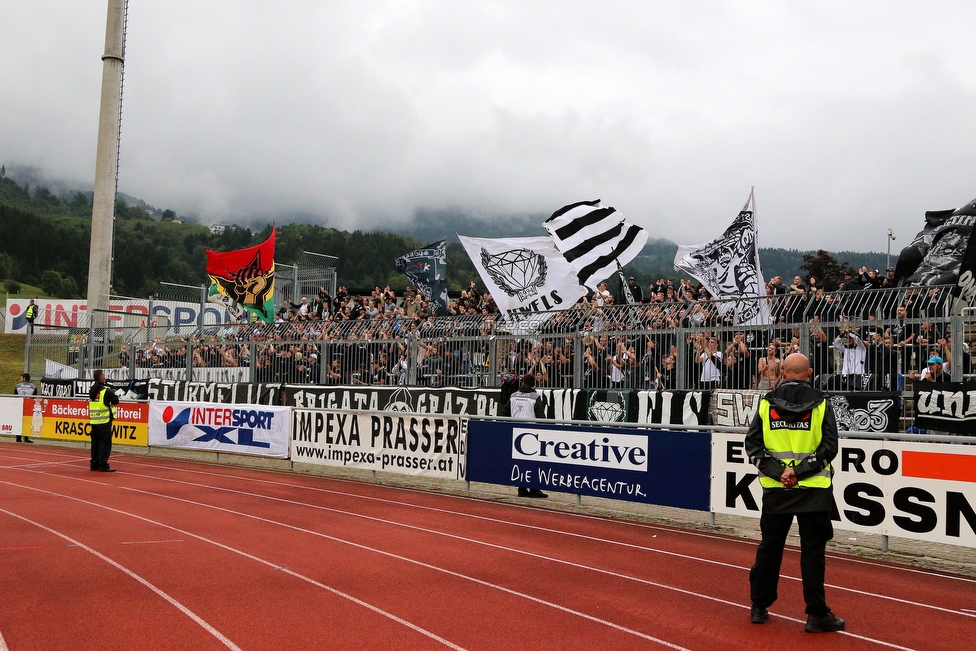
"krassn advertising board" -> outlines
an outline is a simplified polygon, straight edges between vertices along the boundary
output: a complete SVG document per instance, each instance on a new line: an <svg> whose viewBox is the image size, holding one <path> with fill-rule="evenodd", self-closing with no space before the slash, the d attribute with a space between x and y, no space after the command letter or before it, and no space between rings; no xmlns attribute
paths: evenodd
<svg viewBox="0 0 976 651"><path fill-rule="evenodd" d="M708 489L709 435L703 432L678 432L613 428L586 428L542 424L472 420L468 424L468 480L556 491L699 510L707 510L709 503Z"/></svg>
<svg viewBox="0 0 976 651"><path fill-rule="evenodd" d="M361 413L353 411L311 410L296 409L293 413L292 442L291 453L293 461L327 466L364 469L410 475L465 480L465 462L467 441L466 420L456 417L394 413L382 415Z"/></svg>
<svg viewBox="0 0 976 651"><path fill-rule="evenodd" d="M290 408L241 404L234 405L194 402L164 402L150 401L149 406L149 445L157 446L282 458L287 458L290 433Z"/></svg>
<svg viewBox="0 0 976 651"><path fill-rule="evenodd" d="M79 399L62 399L38 397L24 397L22 411L23 433L33 437L61 440L78 441L87 441L90 437L90 427L88 411L88 401ZM123 402L116 406L116 415L112 425L114 445L146 446L148 442L147 420L148 416L148 407L147 403Z"/></svg>
<svg viewBox="0 0 976 651"><path fill-rule="evenodd" d="M836 529L903 537L957 545L976 547L976 447L961 445L841 439L838 454L832 464L835 471L833 482L837 511L834 516ZM717 513L758 517L761 509L762 492L755 467L749 464L744 449L744 434L713 433L712 454L712 510Z"/></svg>

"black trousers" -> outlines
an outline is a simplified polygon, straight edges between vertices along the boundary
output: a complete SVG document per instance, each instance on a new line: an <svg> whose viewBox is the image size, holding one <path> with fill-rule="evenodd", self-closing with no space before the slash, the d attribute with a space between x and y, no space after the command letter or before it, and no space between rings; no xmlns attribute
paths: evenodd
<svg viewBox="0 0 976 651"><path fill-rule="evenodd" d="M91 425L91 455L90 468L93 470L101 470L109 467L108 461L112 448L112 428L110 423L101 425Z"/></svg>
<svg viewBox="0 0 976 651"><path fill-rule="evenodd" d="M801 551L800 563L804 598L807 615L822 616L830 610L826 603L824 586L825 574L825 551L827 542L833 538L833 528L829 512L796 513L799 528ZM750 581L752 605L767 608L778 599L778 584L784 547L795 514L773 514L763 513L760 520L762 540L757 551L756 560L750 572Z"/></svg>

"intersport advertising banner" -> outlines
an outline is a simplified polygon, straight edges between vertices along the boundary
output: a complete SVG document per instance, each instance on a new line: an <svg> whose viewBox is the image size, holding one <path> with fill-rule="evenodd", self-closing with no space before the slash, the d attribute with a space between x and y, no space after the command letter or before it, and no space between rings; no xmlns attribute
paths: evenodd
<svg viewBox="0 0 976 651"><path fill-rule="evenodd" d="M976 447L963 445L842 439L833 465L835 472L833 480L835 502L834 527L843 530L895 536L948 544L976 547ZM762 491L755 467L750 464L744 451L744 434L713 433L712 462L711 510L717 513L756 517L761 515Z"/></svg>
<svg viewBox="0 0 976 651"><path fill-rule="evenodd" d="M291 457L293 461L334 467L364 469L408 475L464 480L467 442L467 421L463 418L432 415L393 413L383 415L345 411L295 409L293 415Z"/></svg>
<svg viewBox="0 0 976 651"><path fill-rule="evenodd" d="M588 428L537 423L499 422L474 419L468 422L468 480L678 507L706 511L709 506L709 434L702 432L679 432L615 428Z"/></svg>
<svg viewBox="0 0 976 651"><path fill-rule="evenodd" d="M152 306L152 317L150 318L150 302L146 300L112 300L109 307L113 313L108 316L109 327L143 327L150 326L173 332L188 332L197 327L200 310L199 304L170 301L153 301ZM39 312L34 322L35 331L42 331L45 327L70 328L88 328L87 300L76 300L39 298L34 300ZM5 322L6 334L17 333L23 334L27 332L27 322L25 314L30 299L10 299L7 303L8 316ZM203 320L205 325L217 325L231 322L226 309L210 304L203 308Z"/></svg>
<svg viewBox="0 0 976 651"><path fill-rule="evenodd" d="M20 436L22 433L23 419L23 399L19 397L0 397L0 435L13 436Z"/></svg>
<svg viewBox="0 0 976 651"><path fill-rule="evenodd" d="M234 405L198 402L166 402L150 401L149 406L149 445L194 450L201 450L278 458L288 458L291 429L290 408L261 405L238 404Z"/></svg>
<svg viewBox="0 0 976 651"><path fill-rule="evenodd" d="M91 433L88 408L88 400L78 399L60 399L38 396L23 398L22 415L22 432L28 436L49 439L89 442ZM116 407L116 416L112 423L113 445L147 446L148 441L147 421L148 417L148 407L147 403L131 402L121 402Z"/></svg>

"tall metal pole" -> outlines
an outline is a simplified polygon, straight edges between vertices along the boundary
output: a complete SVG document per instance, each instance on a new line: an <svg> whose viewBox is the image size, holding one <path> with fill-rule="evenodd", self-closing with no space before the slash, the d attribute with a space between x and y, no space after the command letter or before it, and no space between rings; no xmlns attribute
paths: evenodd
<svg viewBox="0 0 976 651"><path fill-rule="evenodd" d="M95 174L87 299L90 319L98 319L97 327L104 328L107 323L112 272L112 259L121 113L122 84L124 59L125 14L127 0L108 0L105 48L102 58L103 67Z"/></svg>
<svg viewBox="0 0 976 651"><path fill-rule="evenodd" d="M896 237L892 229L887 229L887 251L886 272L887 274L887 269L891 268L890 259L890 252L891 242L896 239Z"/></svg>

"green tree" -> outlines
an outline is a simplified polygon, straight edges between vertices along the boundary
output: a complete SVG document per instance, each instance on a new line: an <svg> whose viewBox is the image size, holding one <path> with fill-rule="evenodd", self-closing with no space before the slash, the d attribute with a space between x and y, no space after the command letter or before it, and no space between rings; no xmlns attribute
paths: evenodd
<svg viewBox="0 0 976 651"><path fill-rule="evenodd" d="M48 269L41 274L40 285L41 289L46 293L52 296L60 296L62 285L62 279L60 273L54 270Z"/></svg>
<svg viewBox="0 0 976 651"><path fill-rule="evenodd" d="M856 271L847 262L839 263L831 254L824 250L818 250L815 255L807 254L803 256L804 263L799 268L808 275L816 277L820 286L829 291L837 290L847 274L852 274Z"/></svg>
<svg viewBox="0 0 976 651"><path fill-rule="evenodd" d="M62 280L59 292L56 297L68 299L78 298L78 286L76 281L72 276L68 276Z"/></svg>
<svg viewBox="0 0 976 651"><path fill-rule="evenodd" d="M0 252L0 278L5 279L15 277L15 262L12 256L5 252Z"/></svg>

